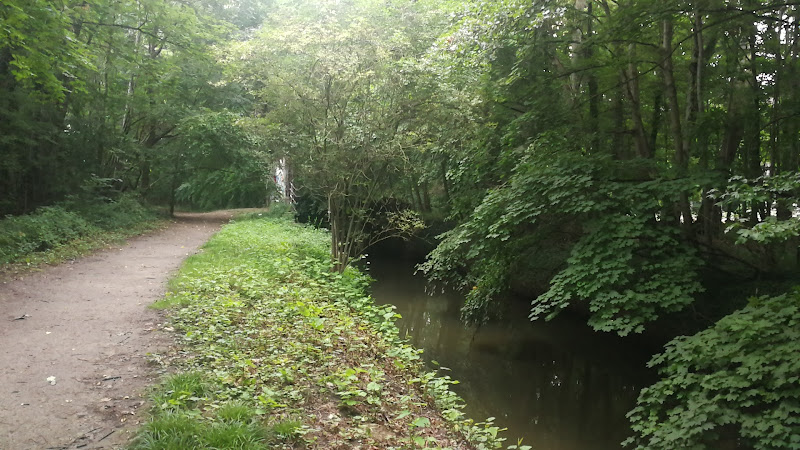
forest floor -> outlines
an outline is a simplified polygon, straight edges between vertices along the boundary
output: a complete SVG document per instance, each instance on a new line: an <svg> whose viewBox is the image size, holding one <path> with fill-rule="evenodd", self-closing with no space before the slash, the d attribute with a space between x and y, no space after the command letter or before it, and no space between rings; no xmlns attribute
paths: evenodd
<svg viewBox="0 0 800 450"><path fill-rule="evenodd" d="M212 213L183 213L164 230L131 239L125 244L73 261L31 272L7 276L0 281L0 449L87 449L116 448L127 443L145 412L143 408L146 388L155 383L160 366L151 363L148 355L165 349L171 345L171 335L163 330L163 314L147 307L164 295L170 275L233 215L232 210Z"/></svg>

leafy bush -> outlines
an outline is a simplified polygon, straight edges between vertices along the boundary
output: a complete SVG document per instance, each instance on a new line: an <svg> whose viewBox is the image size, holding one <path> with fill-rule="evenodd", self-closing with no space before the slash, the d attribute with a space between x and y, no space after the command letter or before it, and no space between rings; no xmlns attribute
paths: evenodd
<svg viewBox="0 0 800 450"><path fill-rule="evenodd" d="M582 302L587 303L591 314L589 324L598 330L617 332L621 335L643 331L644 325L667 313L679 311L694 301L694 296L703 290L697 274L702 262L693 246L684 241L673 218L663 211L664 205L673 203L687 188L687 180L637 180L636 174L646 169L627 162L569 152L570 146L565 136L545 135L531 147L519 151L519 162L509 180L488 193L466 221L440 236L442 240L420 268L431 281L453 285L469 292L461 317L471 322L481 322L498 313L496 302L506 294L521 260L536 252L552 259L565 253L570 256L550 266L555 272L547 292L532 300L531 319L551 318L570 305Z"/></svg>
<svg viewBox="0 0 800 450"><path fill-rule="evenodd" d="M713 327L690 337L678 337L668 344L665 351L652 359L649 366L659 366L663 379L641 391L637 407L628 414L637 436L625 442L641 449L710 448L725 440L741 448L765 449L784 448L800 448L800 319L800 289L790 294L752 299L748 306L722 319Z"/></svg>
<svg viewBox="0 0 800 450"><path fill-rule="evenodd" d="M122 229L131 227L154 218L153 211L144 206L135 194L123 194L115 200L111 201L83 201L79 203L70 203L68 209L75 211L92 224L104 230Z"/></svg>
<svg viewBox="0 0 800 450"><path fill-rule="evenodd" d="M66 242L96 231L95 227L82 217L59 206L42 207L32 214L23 216L9 217L0 221L0 263L6 263L15 261L30 253L48 250Z"/></svg>
<svg viewBox="0 0 800 450"><path fill-rule="evenodd" d="M0 221L0 264L10 263L22 260L32 253L51 250L77 239L100 234L104 231L134 229L139 225L154 219L154 214L140 203L133 195L122 195L115 201L97 199L91 200L72 198L59 205L39 208L34 213L22 216L8 217Z"/></svg>

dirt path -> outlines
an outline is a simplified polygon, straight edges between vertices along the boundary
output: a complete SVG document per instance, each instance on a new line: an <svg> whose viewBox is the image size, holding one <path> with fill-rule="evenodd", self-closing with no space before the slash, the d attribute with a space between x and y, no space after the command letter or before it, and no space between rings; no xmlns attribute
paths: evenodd
<svg viewBox="0 0 800 450"><path fill-rule="evenodd" d="M126 245L0 283L0 449L84 449L117 448L128 441L132 430L143 415L142 405L145 388L155 381L157 366L148 363L148 354L169 347L171 336L159 330L162 315L146 307L164 294L168 277L231 216L230 211L201 214L181 214L177 222L161 232L130 240Z"/></svg>

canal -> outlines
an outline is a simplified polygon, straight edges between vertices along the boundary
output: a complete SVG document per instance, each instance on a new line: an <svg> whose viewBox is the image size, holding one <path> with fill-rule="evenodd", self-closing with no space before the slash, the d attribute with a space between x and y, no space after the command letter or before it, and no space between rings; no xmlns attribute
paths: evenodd
<svg viewBox="0 0 800 450"><path fill-rule="evenodd" d="M624 340L613 335L591 331L582 318L562 316L548 322L529 322L525 302L517 302L501 322L468 328L459 321L459 309L464 299L452 292L427 293L424 277L414 275L414 261L370 258L369 273L376 280L371 289L377 304L394 304L402 318L398 322L401 336L408 338L413 345L424 350L424 358L433 368L437 364L449 370L444 372L461 382L453 388L467 403L466 414L477 421L493 416L498 426L508 428L506 445L516 443L518 437L536 450L621 449L620 442L630 434L625 414L634 406L639 389L653 381L653 374L644 367L653 350L652 346L638 345L635 337Z"/></svg>

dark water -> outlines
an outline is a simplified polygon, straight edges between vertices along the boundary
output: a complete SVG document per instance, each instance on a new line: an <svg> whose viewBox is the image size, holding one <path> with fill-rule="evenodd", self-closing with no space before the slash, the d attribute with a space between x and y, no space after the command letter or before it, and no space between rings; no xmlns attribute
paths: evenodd
<svg viewBox="0 0 800 450"><path fill-rule="evenodd" d="M459 320L460 297L451 293L426 294L423 277L413 275L413 262L378 259L371 261L369 272L377 281L373 285L373 296L379 304L394 304L403 317L398 323L401 336L407 336L416 347L424 349L424 357L452 370L449 375L462 382L453 388L467 401L467 415L479 421L489 417L496 417L496 425L508 428L506 445L514 444L519 437L536 450L621 449L620 442L629 435L626 414L633 406L640 388L652 382L653 375L643 367L652 350L637 346L635 342L591 331L582 319L562 317L549 322L530 323L524 303L506 315L506 322L466 329Z"/></svg>

